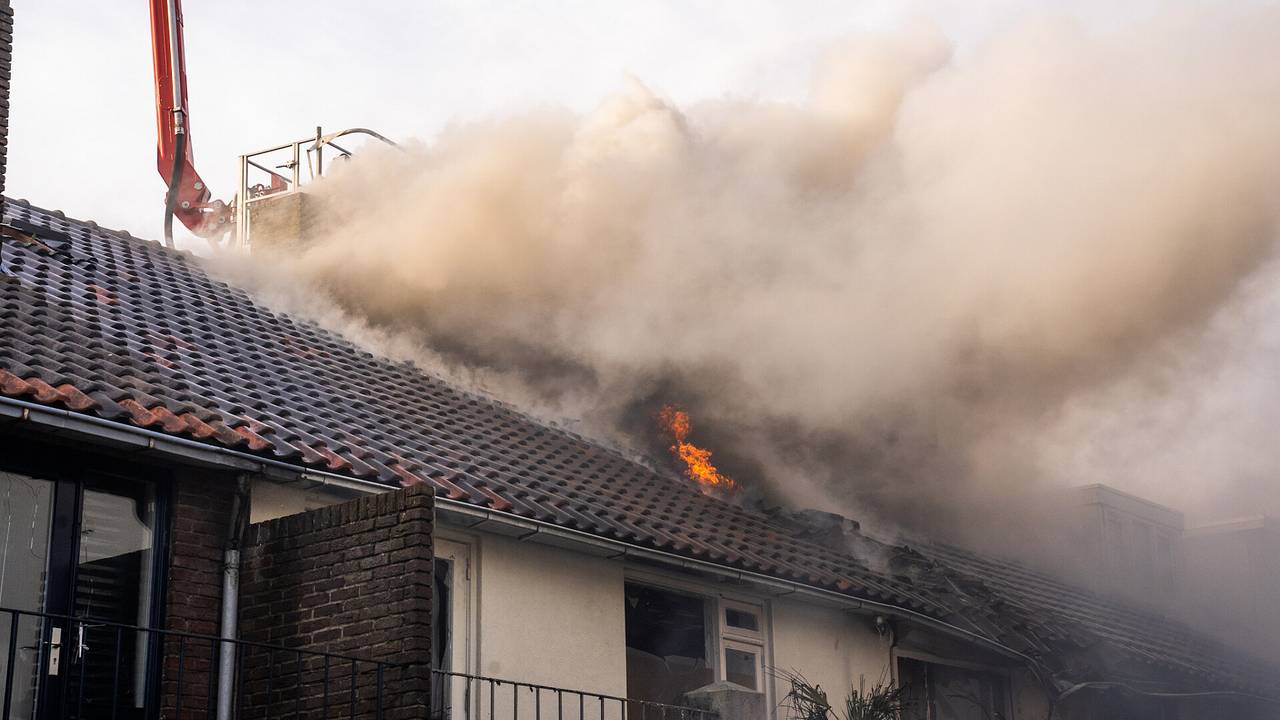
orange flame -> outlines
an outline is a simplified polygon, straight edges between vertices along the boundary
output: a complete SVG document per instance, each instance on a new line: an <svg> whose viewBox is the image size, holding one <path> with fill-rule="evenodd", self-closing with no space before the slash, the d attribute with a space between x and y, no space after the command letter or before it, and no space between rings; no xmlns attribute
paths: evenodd
<svg viewBox="0 0 1280 720"><path fill-rule="evenodd" d="M731 478L720 473L711 461L711 452L686 441L692 429L688 413L672 405L666 405L658 413L659 426L670 436L673 442L669 449L685 466L685 474L692 480L698 483L704 492L716 489L731 490L735 488L735 483Z"/></svg>

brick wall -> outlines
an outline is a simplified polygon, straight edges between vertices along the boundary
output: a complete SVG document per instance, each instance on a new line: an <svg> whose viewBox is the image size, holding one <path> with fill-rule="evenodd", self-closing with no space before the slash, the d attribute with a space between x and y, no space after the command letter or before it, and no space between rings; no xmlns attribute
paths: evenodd
<svg viewBox="0 0 1280 720"><path fill-rule="evenodd" d="M418 487L371 496L249 526L242 559L240 628L241 639L383 662L383 707L386 720L425 716L429 710L432 567L432 495L429 489ZM352 662L323 656L261 651L247 659L242 707L246 719L298 712L301 718L320 717L326 703L333 717L348 717L352 704ZM354 704L357 717L373 717L378 684L377 667L374 662L357 662Z"/></svg>
<svg viewBox="0 0 1280 720"><path fill-rule="evenodd" d="M2 196L5 188L5 179L7 160L9 104L12 51L13 13L10 0L0 0L0 211L3 210Z"/></svg>
<svg viewBox="0 0 1280 720"><path fill-rule="evenodd" d="M236 479L223 475L190 474L180 478L174 483L165 624L166 629L205 635L218 635L222 592L223 553L229 529L232 501L236 486ZM199 720L212 716L209 698L211 674L215 672L211 663L212 648L207 641L192 640L180 641L170 637L166 642L163 657L162 705L164 717L173 717L177 710L176 696L179 670L182 676L182 717Z"/></svg>

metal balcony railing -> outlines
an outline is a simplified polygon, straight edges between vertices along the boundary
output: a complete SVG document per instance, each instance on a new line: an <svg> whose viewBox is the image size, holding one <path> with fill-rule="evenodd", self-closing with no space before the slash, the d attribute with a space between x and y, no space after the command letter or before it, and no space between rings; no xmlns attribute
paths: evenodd
<svg viewBox="0 0 1280 720"><path fill-rule="evenodd" d="M717 720L717 714L712 711L550 686L433 669L432 674L432 720Z"/></svg>
<svg viewBox="0 0 1280 720"><path fill-rule="evenodd" d="M419 665L379 661L347 655L85 618L0 607L0 674L4 684L0 720L145 720L162 717L178 720L209 720L215 717L219 700L218 671L223 658L230 660L231 684L222 690L233 720L381 720L387 716L446 720L718 720L714 712L577 690L425 668ZM429 680L429 707L423 692Z"/></svg>
<svg viewBox="0 0 1280 720"><path fill-rule="evenodd" d="M238 162L239 186L234 202L235 232L233 240L239 247L248 248L252 242L254 208L264 203L299 190L307 183L323 176L325 172L325 149L337 154L336 158L350 158L353 152L336 143L338 139L363 135L390 146L398 146L395 142L376 132L366 128L351 128L326 134L317 126L315 136L241 155Z"/></svg>
<svg viewBox="0 0 1280 720"><path fill-rule="evenodd" d="M0 646L2 650L3 704L0 709L3 720L143 720L161 715L174 720L206 720L214 717L218 702L218 670L223 656L231 659L233 681L228 689L233 718L361 719L381 720L387 710L420 702L405 690L407 676L416 670L410 666L344 655L106 621L0 607Z"/></svg>

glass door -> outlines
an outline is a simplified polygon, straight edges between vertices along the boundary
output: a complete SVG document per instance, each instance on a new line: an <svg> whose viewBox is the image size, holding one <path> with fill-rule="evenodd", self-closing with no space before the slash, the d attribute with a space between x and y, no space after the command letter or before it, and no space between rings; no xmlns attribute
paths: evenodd
<svg viewBox="0 0 1280 720"><path fill-rule="evenodd" d="M154 690L149 669L156 666L156 642L135 627L150 627L156 606L155 587L158 506L154 483L109 476L59 477L57 473L41 473L44 477L0 471L0 608L48 614L44 617L0 611L0 682L7 686L8 716L16 720L52 720L109 717L125 720L145 718Z"/></svg>
<svg viewBox="0 0 1280 720"><path fill-rule="evenodd" d="M43 610L49 577L54 503L56 487L54 482L11 473L0 472L0 568L0 607L10 610L38 612ZM9 717L23 720L36 717L43 674L49 663L49 647L44 625L38 617L5 612L0 614L0 678L8 680Z"/></svg>
<svg viewBox="0 0 1280 720"><path fill-rule="evenodd" d="M69 630L65 697L69 699L64 718L116 718L123 720L143 717L147 703L151 634L119 626L150 627L154 601L156 492L153 484L94 477L83 482L80 502L74 580L71 596L71 613L77 620Z"/></svg>

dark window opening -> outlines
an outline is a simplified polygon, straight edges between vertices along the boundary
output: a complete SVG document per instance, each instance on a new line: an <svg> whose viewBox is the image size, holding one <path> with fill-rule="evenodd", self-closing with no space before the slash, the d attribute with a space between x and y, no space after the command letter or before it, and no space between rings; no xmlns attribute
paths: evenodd
<svg viewBox="0 0 1280 720"><path fill-rule="evenodd" d="M635 699L672 704L683 704L683 694L713 682L713 671L708 658L707 605L705 599L636 584L628 583L625 587L625 611L628 696Z"/></svg>
<svg viewBox="0 0 1280 720"><path fill-rule="evenodd" d="M899 683L906 688L904 695L906 706L902 715L903 720L1001 720L1009 717L1006 700L1007 694L1004 680L999 674L903 658L899 662Z"/></svg>
<svg viewBox="0 0 1280 720"><path fill-rule="evenodd" d="M756 632L760 632L758 616L752 612L730 608L725 608L725 622L728 627Z"/></svg>
<svg viewBox="0 0 1280 720"><path fill-rule="evenodd" d="M451 576L452 562L435 558L433 566L433 585L431 627L432 636L433 668L444 671L450 671L451 642L450 609L452 589Z"/></svg>
<svg viewBox="0 0 1280 720"><path fill-rule="evenodd" d="M452 670L450 659L452 654L451 618L450 611L452 599L452 563L447 560L436 558L433 564L433 584L431 626L431 644L434 669L448 672ZM452 701L451 697L452 683L446 681L444 676L437 675L434 679L432 697L432 718L447 718L451 716Z"/></svg>

